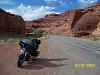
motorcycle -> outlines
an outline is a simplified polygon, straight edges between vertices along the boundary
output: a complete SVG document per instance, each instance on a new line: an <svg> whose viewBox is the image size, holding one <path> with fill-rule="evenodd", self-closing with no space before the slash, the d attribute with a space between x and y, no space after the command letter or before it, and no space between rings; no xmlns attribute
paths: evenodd
<svg viewBox="0 0 100 75"><path fill-rule="evenodd" d="M18 58L17 61L17 65L18 67L22 67L22 66L24 62L25 61L29 62L34 59L36 59L37 56L39 56L39 51L38 50L34 50L34 52L33 53L26 50L28 49L25 48L23 48L21 49L19 54L17 54ZM39 49L37 47L39 46L37 45L36 44L35 49ZM31 55L31 53L32 53L32 54Z"/></svg>
<svg viewBox="0 0 100 75"><path fill-rule="evenodd" d="M35 55L33 56L28 52L26 52L26 49L22 49L19 54L18 56L17 65L18 67L22 67L22 63L23 65L24 61L28 61L27 62L31 60L36 58L39 54L39 51L37 51L33 54Z"/></svg>

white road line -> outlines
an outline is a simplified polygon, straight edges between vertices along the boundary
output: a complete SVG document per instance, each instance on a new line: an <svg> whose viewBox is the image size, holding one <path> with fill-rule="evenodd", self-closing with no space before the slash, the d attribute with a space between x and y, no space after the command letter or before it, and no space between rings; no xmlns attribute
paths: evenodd
<svg viewBox="0 0 100 75"><path fill-rule="evenodd" d="M65 41L68 43L74 45L79 46L79 47L87 49L96 53L100 53L100 51L97 51L87 47L83 46L73 43L69 42L71 41ZM61 39L60 40L64 41L66 40ZM59 39L58 37L57 39Z"/></svg>

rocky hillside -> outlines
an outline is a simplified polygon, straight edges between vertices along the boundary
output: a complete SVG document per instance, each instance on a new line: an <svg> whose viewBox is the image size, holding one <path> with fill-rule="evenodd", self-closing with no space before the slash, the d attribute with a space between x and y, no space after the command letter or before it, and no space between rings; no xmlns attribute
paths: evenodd
<svg viewBox="0 0 100 75"><path fill-rule="evenodd" d="M30 32L35 29L40 28L41 28L47 32L49 32L53 34L67 35L72 36L79 36L94 35L100 35L100 3L96 4L87 8L81 9L72 10L65 12L61 14L53 14L47 15L43 18L38 19L33 21L27 22L26 23L26 28L30 30L29 32Z"/></svg>
<svg viewBox="0 0 100 75"><path fill-rule="evenodd" d="M8 13L1 9L0 10L0 34L16 34L14 33L18 34L23 33L25 28L25 23L23 19L22 18L22 17L12 14Z"/></svg>

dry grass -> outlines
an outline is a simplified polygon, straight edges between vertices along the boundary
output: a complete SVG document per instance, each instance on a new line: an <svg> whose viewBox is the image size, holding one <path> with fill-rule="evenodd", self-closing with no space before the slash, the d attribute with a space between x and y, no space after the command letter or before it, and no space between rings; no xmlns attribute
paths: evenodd
<svg viewBox="0 0 100 75"><path fill-rule="evenodd" d="M94 41L98 41L96 42L100 41L100 36L96 36L90 35L92 36L84 36L81 38L90 40Z"/></svg>
<svg viewBox="0 0 100 75"><path fill-rule="evenodd" d="M24 39L33 40L31 39L35 37L29 36L30 37L21 36L15 35L17 36L12 36L8 37L10 36L6 37L8 36L4 37L0 37L0 45L10 44L14 43L18 43L20 40ZM45 33L46 34L42 34L44 35L38 39L44 40L49 39L51 35L49 33Z"/></svg>

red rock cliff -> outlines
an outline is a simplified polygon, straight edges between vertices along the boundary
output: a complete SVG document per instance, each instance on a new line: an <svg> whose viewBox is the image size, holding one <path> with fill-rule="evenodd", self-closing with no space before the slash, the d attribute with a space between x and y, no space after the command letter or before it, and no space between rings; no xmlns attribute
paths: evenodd
<svg viewBox="0 0 100 75"><path fill-rule="evenodd" d="M26 23L28 27L29 26L32 30L39 28L41 28L48 32L52 33L53 34L67 35L72 36L79 36L94 35L98 35L96 36L100 35L100 3L96 4L87 8L81 9L72 10L61 14L52 14L48 15L43 18L42 18L29 22Z"/></svg>
<svg viewBox="0 0 100 75"><path fill-rule="evenodd" d="M12 14L8 13L1 9L0 10L0 34L16 34L14 33L20 34L24 32L25 27L25 23L23 19L22 18L22 17Z"/></svg>

